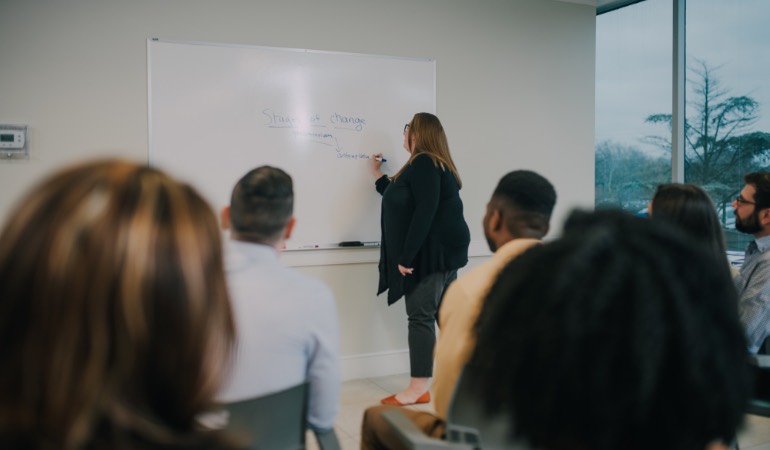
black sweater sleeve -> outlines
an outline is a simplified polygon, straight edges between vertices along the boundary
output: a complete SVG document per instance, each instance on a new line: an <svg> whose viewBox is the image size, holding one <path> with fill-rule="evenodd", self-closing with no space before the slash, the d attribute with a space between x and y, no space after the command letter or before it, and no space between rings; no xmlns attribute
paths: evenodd
<svg viewBox="0 0 770 450"><path fill-rule="evenodd" d="M380 195L384 194L385 190L391 182L388 176L387 175L383 175L375 181L375 187L377 191Z"/></svg>

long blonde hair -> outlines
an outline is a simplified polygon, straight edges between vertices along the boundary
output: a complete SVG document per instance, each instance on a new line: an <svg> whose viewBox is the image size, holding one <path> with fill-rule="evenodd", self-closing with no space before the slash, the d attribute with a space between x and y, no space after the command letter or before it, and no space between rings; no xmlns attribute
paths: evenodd
<svg viewBox="0 0 770 450"><path fill-rule="evenodd" d="M196 416L211 407L232 355L235 332L224 276L220 233L214 212L191 186L179 183L158 170L128 162L104 160L77 165L48 177L19 203L0 235L0 437L14 436L32 448L78 449L100 443L105 447L125 445L127 437L150 444L173 444L208 441L211 437L197 429Z"/></svg>
<svg viewBox="0 0 770 450"><path fill-rule="evenodd" d="M443 170L449 170L454 176L460 188L462 187L462 182L449 150L448 141L442 125L437 117L429 113L424 112L415 114L406 131L412 152L411 156L405 164L393 177L395 181L419 154L426 154L432 159L435 166L439 167Z"/></svg>

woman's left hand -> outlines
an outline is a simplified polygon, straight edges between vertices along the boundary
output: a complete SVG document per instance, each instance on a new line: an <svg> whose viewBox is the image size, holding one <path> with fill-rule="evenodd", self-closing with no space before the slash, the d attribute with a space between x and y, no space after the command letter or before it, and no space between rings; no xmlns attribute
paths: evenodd
<svg viewBox="0 0 770 450"><path fill-rule="evenodd" d="M414 269L412 268L407 268L399 264L398 267L399 272L403 275L402 276L410 275L412 274Z"/></svg>

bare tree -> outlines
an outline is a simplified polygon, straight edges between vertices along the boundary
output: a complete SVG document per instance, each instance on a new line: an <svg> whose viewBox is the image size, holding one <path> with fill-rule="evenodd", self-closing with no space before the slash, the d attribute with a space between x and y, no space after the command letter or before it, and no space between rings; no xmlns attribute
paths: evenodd
<svg viewBox="0 0 770 450"><path fill-rule="evenodd" d="M665 157L655 157L645 153L637 147L624 145L610 141L603 141L596 145L595 160L595 202L597 206L616 206L627 210L636 211L645 207L651 198L658 184L666 182L670 177L670 163Z"/></svg>
<svg viewBox="0 0 770 450"><path fill-rule="evenodd" d="M688 182L699 184L710 193L717 204L725 205L742 185L741 180L744 173L765 169L770 155L770 133L749 131L758 119L759 103L749 96L729 96L729 91L721 86L713 68L703 61L696 60L697 67L691 70L697 78L688 80L692 95L687 101L688 117L685 121L685 175ZM672 147L670 133L666 136L654 136L648 137L644 140L670 152ZM671 114L654 114L647 117L646 122L667 124L671 131Z"/></svg>

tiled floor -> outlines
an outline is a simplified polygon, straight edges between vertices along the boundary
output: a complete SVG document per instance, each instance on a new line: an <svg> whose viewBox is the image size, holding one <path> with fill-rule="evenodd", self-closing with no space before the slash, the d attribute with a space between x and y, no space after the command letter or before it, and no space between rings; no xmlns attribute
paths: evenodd
<svg viewBox="0 0 770 450"><path fill-rule="evenodd" d="M359 448L361 421L365 409L369 406L378 404L380 399L397 392L407 386L409 378L408 373L390 376L348 381L342 384L341 401L341 409L336 422L335 430L343 450L355 450ZM740 450L770 450L770 419L756 416L747 416L746 425L739 436ZM308 436L308 449L317 450L313 436ZM432 410L432 403L426 405L412 406L409 408Z"/></svg>

